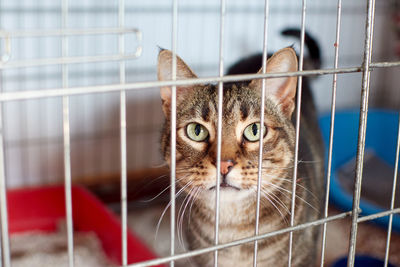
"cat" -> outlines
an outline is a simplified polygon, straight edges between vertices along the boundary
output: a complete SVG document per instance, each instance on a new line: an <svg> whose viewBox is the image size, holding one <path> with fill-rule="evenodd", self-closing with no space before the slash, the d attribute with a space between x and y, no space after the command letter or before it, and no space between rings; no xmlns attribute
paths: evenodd
<svg viewBox="0 0 400 267"><path fill-rule="evenodd" d="M218 86L213 84L177 86L176 163L176 182L180 192L186 193L186 206L190 205L186 232L188 248L193 250L214 245L215 202L217 137ZM259 138L260 128L261 79L255 79L249 82L225 83L223 93L220 202L219 243L224 243L254 235L258 165ZM290 219L292 181L295 144L295 133L294 120L297 77L266 79L265 118L263 145L262 179L262 189L260 206L259 233L265 233L288 227ZM296 198L295 225L320 218L324 190L323 171L323 147L312 98L306 97L302 101L298 168ZM319 227L312 227L294 233L292 266L311 266L315 264L319 231ZM287 266L289 234L283 234L258 241L258 266ZM219 250L218 266L253 266L253 242ZM267 73L296 71L298 67L296 54L292 48L285 48L278 51L267 60ZM161 149L167 163L170 164L170 137L171 87L165 85L160 91L165 119L161 140ZM171 80L172 53L168 50L161 50L158 57L158 80L163 81ZM195 74L185 62L177 56L177 71L176 76L178 80L196 78ZM214 262L213 252L193 257L198 266L213 266ZM302 94L309 94L307 87Z"/></svg>

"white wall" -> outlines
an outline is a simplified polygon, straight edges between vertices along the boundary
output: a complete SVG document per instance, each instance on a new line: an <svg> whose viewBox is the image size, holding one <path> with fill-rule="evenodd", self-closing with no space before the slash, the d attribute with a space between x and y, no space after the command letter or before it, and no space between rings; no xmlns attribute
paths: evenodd
<svg viewBox="0 0 400 267"><path fill-rule="evenodd" d="M12 187L59 181L63 179L62 128L62 102L60 98L5 103L4 107L7 183ZM72 174L74 178L90 175L119 172L119 93L77 96L71 97ZM179 15L178 54L201 76L216 76L218 72L219 44L219 1L212 0L202 1L180 0L179 5ZM127 82L155 80L157 45L171 49L171 1L148 0L144 1L126 1L126 26L140 29L143 34L143 54L139 59L127 61ZM128 92L128 169L135 169L161 164L158 141L160 128L163 120L157 88ZM225 34L225 67L244 56L261 51L263 35L263 1L251 1L228 0ZM39 1L31 0L18 1L2 0L0 10L0 27L7 30L20 29L52 29L61 27L60 1L46 0ZM361 65L365 17L365 0L343 1L343 10L340 55L340 66L356 66ZM311 0L307 4L306 28L320 42L324 61L323 68L332 68L333 62L336 22L336 0L323 1ZM114 27L118 25L118 10L117 1L97 0L83 1L71 0L68 26L72 28ZM61 66L48 66L47 67L6 70L2 72L2 91L40 90L61 87ZM268 32L268 46L270 52L292 44L297 40L281 38L280 31L288 27L300 27L301 13L301 1L270 1L270 16ZM70 86L83 86L119 83L118 62L70 65ZM54 37L13 39L12 60L61 56L61 39ZM70 55L87 55L114 54L118 52L117 35L90 37L71 37L69 43ZM361 73L339 75L337 108L350 108L359 106ZM385 27L388 17L384 2L378 1L375 27L374 60L383 60L388 45L380 40L389 32ZM332 76L325 76L317 78L313 86L318 107L322 111L330 109ZM126 39L127 50L133 51L137 44L130 34ZM372 91L380 89L379 77L371 81Z"/></svg>

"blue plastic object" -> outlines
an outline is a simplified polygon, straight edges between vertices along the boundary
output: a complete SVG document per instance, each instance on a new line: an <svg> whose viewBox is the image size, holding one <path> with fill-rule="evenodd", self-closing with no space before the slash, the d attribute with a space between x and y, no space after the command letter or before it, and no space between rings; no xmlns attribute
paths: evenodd
<svg viewBox="0 0 400 267"><path fill-rule="evenodd" d="M356 256L355 259L354 266L357 267L383 267L384 265L384 261L368 256ZM347 257L343 258L342 258L334 263L331 267L347 267ZM395 267L395 266L389 263L388 263L387 267Z"/></svg>
<svg viewBox="0 0 400 267"><path fill-rule="evenodd" d="M345 191L340 185L337 179L336 170L344 164L356 156L359 122L359 111L340 111L336 112L333 145L332 166L332 170L330 189L330 199L335 205L344 210L348 211L352 209L352 195ZM378 110L370 110L368 113L367 124L366 143L365 147L374 151L376 155L394 167L396 153L396 149L399 120L399 113L394 111ZM320 117L320 125L326 148L326 155L328 150L330 126L330 114ZM384 211L384 209L361 198L360 207L362 210L362 215L368 215ZM400 216L397 214L393 216L393 230L400 233ZM388 226L389 217L385 216L374 220L374 222L384 226ZM391 192L385 192L385 194L391 194Z"/></svg>

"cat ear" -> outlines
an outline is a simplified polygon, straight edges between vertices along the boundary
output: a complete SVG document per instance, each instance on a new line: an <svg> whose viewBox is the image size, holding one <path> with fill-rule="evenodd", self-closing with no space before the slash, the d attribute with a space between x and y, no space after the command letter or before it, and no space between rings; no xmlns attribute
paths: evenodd
<svg viewBox="0 0 400 267"><path fill-rule="evenodd" d="M283 77L279 78L270 78L266 79L266 93L267 97L272 98L278 105L281 110L286 116L290 118L295 107L294 102L294 98L296 94L297 82L297 77ZM295 51L291 48L284 48L273 54L273 56L268 59L267 64L267 73L292 72L297 71L297 57ZM260 91L262 87L262 79L256 79L252 80L249 86ZM262 72L261 68L258 73L261 74Z"/></svg>
<svg viewBox="0 0 400 267"><path fill-rule="evenodd" d="M172 80L172 52L168 50L161 50L158 56L158 81L165 81ZM195 78L197 77L186 63L178 56L176 56L177 62L176 79L178 80ZM163 109L165 114L169 113L169 108L171 104L171 98L172 90L170 86L161 87L160 93L163 104ZM185 99L186 94L192 90L193 86L188 85L177 87L177 103Z"/></svg>

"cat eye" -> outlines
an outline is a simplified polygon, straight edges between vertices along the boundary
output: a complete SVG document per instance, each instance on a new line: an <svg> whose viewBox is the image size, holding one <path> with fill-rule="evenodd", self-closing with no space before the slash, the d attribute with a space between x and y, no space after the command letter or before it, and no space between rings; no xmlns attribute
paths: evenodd
<svg viewBox="0 0 400 267"><path fill-rule="evenodd" d="M260 138L260 132L261 128L260 127L260 123L252 123L246 127L243 134L246 140L247 140L251 142L255 142L259 140ZM266 128L267 127L263 126L263 131L264 137L266 134Z"/></svg>
<svg viewBox="0 0 400 267"><path fill-rule="evenodd" d="M206 140L209 134L207 129L202 125L197 123L191 123L187 125L186 130L187 136L194 141L199 142Z"/></svg>

